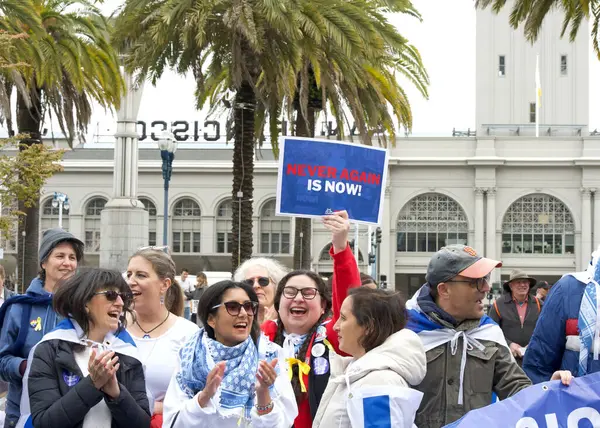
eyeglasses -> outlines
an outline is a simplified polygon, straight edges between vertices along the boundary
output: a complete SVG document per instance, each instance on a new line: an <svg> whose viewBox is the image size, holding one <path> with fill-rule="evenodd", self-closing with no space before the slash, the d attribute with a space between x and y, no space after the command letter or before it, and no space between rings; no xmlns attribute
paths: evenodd
<svg viewBox="0 0 600 428"><path fill-rule="evenodd" d="M316 288L310 287L299 289L295 287L290 286L286 286L283 290L283 296L289 299L294 299L297 295L299 291L305 300L311 300L315 298L318 293L318 289Z"/></svg>
<svg viewBox="0 0 600 428"><path fill-rule="evenodd" d="M242 283L244 283L250 286L253 286L256 280L261 287L265 287L269 285L271 281L270 277L258 276L257 277L249 278L242 281Z"/></svg>
<svg viewBox="0 0 600 428"><path fill-rule="evenodd" d="M490 276L488 275L484 277L468 280L454 280L444 281L447 283L466 283L470 285L470 286L474 288L476 287L478 292L484 292L486 286L489 286L490 280Z"/></svg>
<svg viewBox="0 0 600 428"><path fill-rule="evenodd" d="M258 311L258 306L259 306L258 302L251 301L247 301L243 303L241 303L234 301L230 301L214 306L210 309L216 309L222 306L224 306L229 315L234 316L238 316L241 311L242 306L248 315L256 316Z"/></svg>
<svg viewBox="0 0 600 428"><path fill-rule="evenodd" d="M133 300L133 293L131 292L124 292L122 293L115 290L107 290L105 291L95 292L94 295L104 295L108 301L112 302L116 301L118 297L122 297L121 298L124 304L127 304Z"/></svg>

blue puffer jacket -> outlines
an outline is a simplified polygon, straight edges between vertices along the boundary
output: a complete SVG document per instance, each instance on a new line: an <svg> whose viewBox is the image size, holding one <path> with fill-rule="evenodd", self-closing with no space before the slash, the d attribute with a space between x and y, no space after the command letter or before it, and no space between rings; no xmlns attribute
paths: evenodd
<svg viewBox="0 0 600 428"><path fill-rule="evenodd" d="M27 322L27 330L24 343L19 349L14 349L23 320L22 315L27 303L15 303L6 308L6 312L2 321L2 328L0 336L0 378L10 384L6 404L6 426L13 426L9 424L18 420L20 413L20 401L22 386L22 376L19 371L19 367L22 361L27 359L30 351L42 338L46 334L55 328L58 318L52 307L50 294L43 289L43 282L37 277L30 284L25 296L16 296L12 299L24 299L27 295L32 300L45 301L45 304L30 305L31 309Z"/></svg>
<svg viewBox="0 0 600 428"><path fill-rule="evenodd" d="M556 370L570 370L574 376L578 376L579 354L578 349L579 345L577 325L581 303L586 284L567 274L553 286L544 304L532 337L524 357L523 368L534 384L548 381ZM593 358L588 358L588 373L600 372L600 360L594 361ZM569 343L567 346L567 336L569 336Z"/></svg>

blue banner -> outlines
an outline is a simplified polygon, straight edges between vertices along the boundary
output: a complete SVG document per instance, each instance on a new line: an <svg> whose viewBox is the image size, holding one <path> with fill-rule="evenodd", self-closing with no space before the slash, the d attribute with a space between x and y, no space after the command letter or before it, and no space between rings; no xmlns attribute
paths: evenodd
<svg viewBox="0 0 600 428"><path fill-rule="evenodd" d="M358 223L379 224L381 220L388 161L388 153L386 149L372 147L344 142L286 137L281 139L280 148L277 201L277 214L301 217L320 217L333 211L347 210L350 220Z"/></svg>
<svg viewBox="0 0 600 428"><path fill-rule="evenodd" d="M579 378L574 378L569 386L565 386L559 381L546 382L529 387L510 398L480 409L471 411L458 421L446 426L446 428L550 428L600 428L600 372Z"/></svg>

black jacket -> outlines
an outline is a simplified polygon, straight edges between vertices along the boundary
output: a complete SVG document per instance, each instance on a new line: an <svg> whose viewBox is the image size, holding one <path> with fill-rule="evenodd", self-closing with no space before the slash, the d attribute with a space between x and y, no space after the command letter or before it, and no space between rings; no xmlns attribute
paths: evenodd
<svg viewBox="0 0 600 428"><path fill-rule="evenodd" d="M513 342L523 347L528 345L536 325L541 309L541 302L532 295L528 295L527 307L523 325L522 326L515 303L510 293L506 293L500 297L490 306L489 315L492 319L498 323L502 330L509 346Z"/></svg>
<svg viewBox="0 0 600 428"><path fill-rule="evenodd" d="M35 350L30 370L28 384L32 420L34 428L82 428L84 418L90 409L104 399L112 415L112 428L150 428L150 415L148 399L146 394L144 374L142 364L133 358L118 353L120 365L117 375L121 395L114 401L94 386L89 376L83 378L73 354L73 344L62 340L49 340L39 344ZM71 387L66 384L68 378L73 375L79 376L80 381Z"/></svg>

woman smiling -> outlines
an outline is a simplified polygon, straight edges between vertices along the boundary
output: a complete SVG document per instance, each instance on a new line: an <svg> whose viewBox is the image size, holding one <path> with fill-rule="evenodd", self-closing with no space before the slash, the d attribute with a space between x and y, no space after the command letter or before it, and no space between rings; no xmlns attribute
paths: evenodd
<svg viewBox="0 0 600 428"><path fill-rule="evenodd" d="M54 295L53 304L58 314L65 318L54 331L46 335L30 354L28 368L24 378L24 387L21 409L22 415L17 426L34 426L38 428L111 428L150 427L150 415L142 365L137 356L137 351L131 338L124 328L126 321L124 314L130 311L133 295L119 272L102 269L94 269L75 275L60 286Z"/></svg>
<svg viewBox="0 0 600 428"><path fill-rule="evenodd" d="M332 282L332 297L323 280L319 275L309 271L294 271L285 276L279 283L275 296L274 306L278 314L278 322L268 321L261 326L265 334L284 349L299 410L294 424L294 428L310 428L330 376L330 366L329 357L334 351L339 352L337 334L332 328L339 317L341 304L351 287L359 287L361 282L357 264L348 243L349 220L345 210L323 218L324 225L332 232L332 245L330 252L334 266L334 274ZM329 317L330 309L333 313L333 318Z"/></svg>
<svg viewBox="0 0 600 428"><path fill-rule="evenodd" d="M198 313L204 327L184 345L179 354L179 366L169 385L164 403L164 426L172 428L215 427L223 428L245 426L260 428L290 428L298 412L294 394L283 364L281 348L260 334L257 318L259 300L251 285L226 280L215 284L208 288L200 299Z"/></svg>

